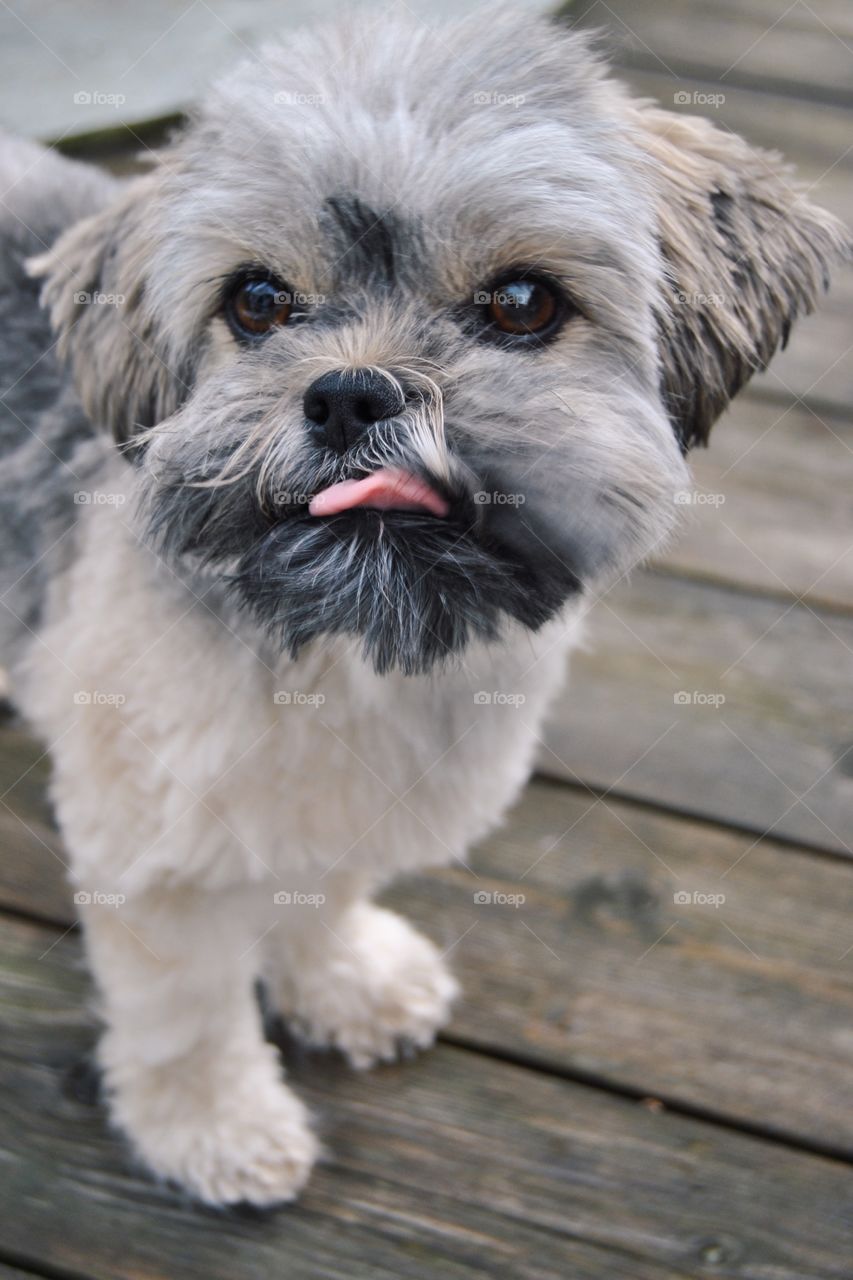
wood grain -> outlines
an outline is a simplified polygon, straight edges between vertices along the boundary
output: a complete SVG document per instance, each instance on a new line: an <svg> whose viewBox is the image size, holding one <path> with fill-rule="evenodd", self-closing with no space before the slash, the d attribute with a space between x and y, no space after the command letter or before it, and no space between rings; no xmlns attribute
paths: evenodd
<svg viewBox="0 0 853 1280"><path fill-rule="evenodd" d="M148 0L143 4L97 0L16 0L15 5L0 4L0 44L6 53L0 89L0 118L8 129L31 137L52 138L109 130L169 116L196 100L213 80L245 58L257 57L264 44L287 41L295 28L329 19L343 11L365 9L364 25L380 21L369 0L209 0L177 6L174 0ZM407 0L406 7L414 16L431 22L473 7L477 0ZM548 7L543 0L513 0L534 10Z"/></svg>
<svg viewBox="0 0 853 1280"><path fill-rule="evenodd" d="M4 906L61 920L71 918L71 895L65 880L67 862L46 795L50 766L43 747L18 727L7 725L0 727L0 893Z"/></svg>
<svg viewBox="0 0 853 1280"><path fill-rule="evenodd" d="M690 461L701 500L684 508L684 521L673 546L662 562L669 570L708 577L719 583L802 597L809 605L853 610L853 425L848 418L826 412L819 414L803 405L781 406L750 392L740 397L715 428L708 450L695 450Z"/></svg>
<svg viewBox="0 0 853 1280"><path fill-rule="evenodd" d="M541 782L530 788L505 827L470 858L475 877L461 869L422 879L412 891L395 890L392 903L439 937L462 981L465 997L453 1026L453 1035L485 1051L516 1054L552 1069L557 1066L623 1088L656 1094L689 1107L853 1155L853 1118L841 1116L853 1076L853 979L851 975L853 867L693 822ZM479 905L474 895L492 895Z"/></svg>
<svg viewBox="0 0 853 1280"><path fill-rule="evenodd" d="M844 1278L853 1239L853 1200L833 1161L767 1146L758 1140L446 1046L410 1064L360 1076L317 1056L292 1062L292 1081L315 1109L329 1154L299 1206L270 1215L211 1214L189 1207L134 1172L119 1142L108 1134L100 1109L83 1102L69 1072L92 1042L76 940L57 940L47 927L0 921L0 1152L0 1187L15 1209L0 1225L0 1247L33 1265L94 1277L264 1277L286 1266L287 1277L529 1277L544 1280L683 1280L704 1273L740 1280Z"/></svg>
<svg viewBox="0 0 853 1280"><path fill-rule="evenodd" d="M756 376L752 385L783 404L800 397L820 411L827 405L848 416L853 399L853 348L850 319L853 309L853 271L848 267L838 267L833 274L833 283L828 295L821 299L815 313L797 321L787 349L774 357L766 371ZM853 206L849 207L846 221L850 223Z"/></svg>
<svg viewBox="0 0 853 1280"><path fill-rule="evenodd" d="M723 587L645 572L618 586L592 608L587 627L587 652L574 654L567 690L555 706L539 759L546 773L656 802L699 816L849 854L853 820L853 621L786 600L760 599ZM723 696L723 705L710 705L705 699Z"/></svg>
<svg viewBox="0 0 853 1280"><path fill-rule="evenodd" d="M673 0L664 6L659 0L610 0L606 3L586 3L567 6L569 19L605 31L609 45L626 64L685 77L698 76L729 84L754 86L821 101L853 103L851 76L851 48L853 44L853 15L847 0L816 0L810 4L777 0L720 0L712 6L697 0Z"/></svg>
<svg viewBox="0 0 853 1280"><path fill-rule="evenodd" d="M33 1271L23 1271L0 1263L0 1280L33 1280Z"/></svg>

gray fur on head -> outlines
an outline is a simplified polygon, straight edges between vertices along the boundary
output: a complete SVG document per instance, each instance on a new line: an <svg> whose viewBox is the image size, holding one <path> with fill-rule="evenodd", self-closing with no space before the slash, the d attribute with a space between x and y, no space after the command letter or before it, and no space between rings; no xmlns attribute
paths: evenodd
<svg viewBox="0 0 853 1280"><path fill-rule="evenodd" d="M608 76L587 37L525 14L491 8L435 32L401 18L366 27L361 17L299 35L227 76L152 172L126 185L116 200L69 230L32 265L84 405L95 423L134 445L144 530L175 562L188 558L227 579L242 602L293 650L323 632L358 632L378 669L424 670L477 634L495 635L502 615L536 627L573 592L627 569L666 537L674 522L674 493L686 483L681 451L706 435L730 397L773 352L797 314L810 309L846 239L837 223L799 197L776 161L710 125L634 101ZM334 458L310 442L301 405L309 381L325 370L371 366L395 380L408 395L406 410L367 443L368 455ZM518 350L485 339L476 319L475 296L510 269L542 272L569 296L575 311L552 341ZM454 505L449 521L367 512L313 521L304 504L320 486L379 464L399 464L430 478ZM223 290L235 271L255 263L306 299L299 318L249 350L238 345L221 317ZM114 307L75 302L78 292L117 296Z"/></svg>

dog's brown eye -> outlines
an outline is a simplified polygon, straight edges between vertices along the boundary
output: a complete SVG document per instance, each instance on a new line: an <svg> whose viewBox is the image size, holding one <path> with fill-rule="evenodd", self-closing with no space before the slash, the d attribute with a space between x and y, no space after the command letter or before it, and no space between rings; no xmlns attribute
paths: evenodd
<svg viewBox="0 0 853 1280"><path fill-rule="evenodd" d="M502 332L515 335L536 334L548 328L555 320L558 310L558 300L554 292L542 281L521 279L506 283L493 290L488 308L489 318Z"/></svg>
<svg viewBox="0 0 853 1280"><path fill-rule="evenodd" d="M293 310L292 293L278 281L269 276L242 276L235 281L227 296L224 309L225 317L236 337L244 340L261 337L276 327L286 324Z"/></svg>
<svg viewBox="0 0 853 1280"><path fill-rule="evenodd" d="M534 345L552 338L560 329L564 321L575 309L557 285L543 277L520 273L508 275L488 289L476 292L475 301L484 327L483 336L518 345Z"/></svg>

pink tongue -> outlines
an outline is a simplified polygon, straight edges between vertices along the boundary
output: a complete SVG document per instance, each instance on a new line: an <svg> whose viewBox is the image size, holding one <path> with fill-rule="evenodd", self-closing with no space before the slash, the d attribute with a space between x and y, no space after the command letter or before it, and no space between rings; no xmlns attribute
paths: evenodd
<svg viewBox="0 0 853 1280"><path fill-rule="evenodd" d="M420 478L402 470L382 469L363 479L342 481L316 494L309 504L309 514L313 516L328 516L359 507L400 510L423 511L441 517L448 515L449 505L445 499Z"/></svg>

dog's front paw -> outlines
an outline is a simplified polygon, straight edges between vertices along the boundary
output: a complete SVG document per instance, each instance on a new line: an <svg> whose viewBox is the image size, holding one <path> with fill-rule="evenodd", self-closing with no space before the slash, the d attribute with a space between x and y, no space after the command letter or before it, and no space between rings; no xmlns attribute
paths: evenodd
<svg viewBox="0 0 853 1280"><path fill-rule="evenodd" d="M217 1063L187 1062L126 1074L122 1084L112 1089L112 1117L132 1141L137 1152L155 1175L181 1186L202 1202L216 1206L240 1203L269 1206L293 1200L305 1184L318 1153L318 1143L309 1126L307 1111L298 1098L277 1078L278 1068L271 1070L266 1046L260 1063Z"/></svg>
<svg viewBox="0 0 853 1280"><path fill-rule="evenodd" d="M364 902L353 906L330 930L320 957L300 967L297 954L293 968L273 981L272 999L282 1013L312 1046L338 1048L357 1069L394 1059L406 1048L425 1048L432 1043L438 1030L449 1019L451 1004L460 991L436 947L398 915Z"/></svg>

